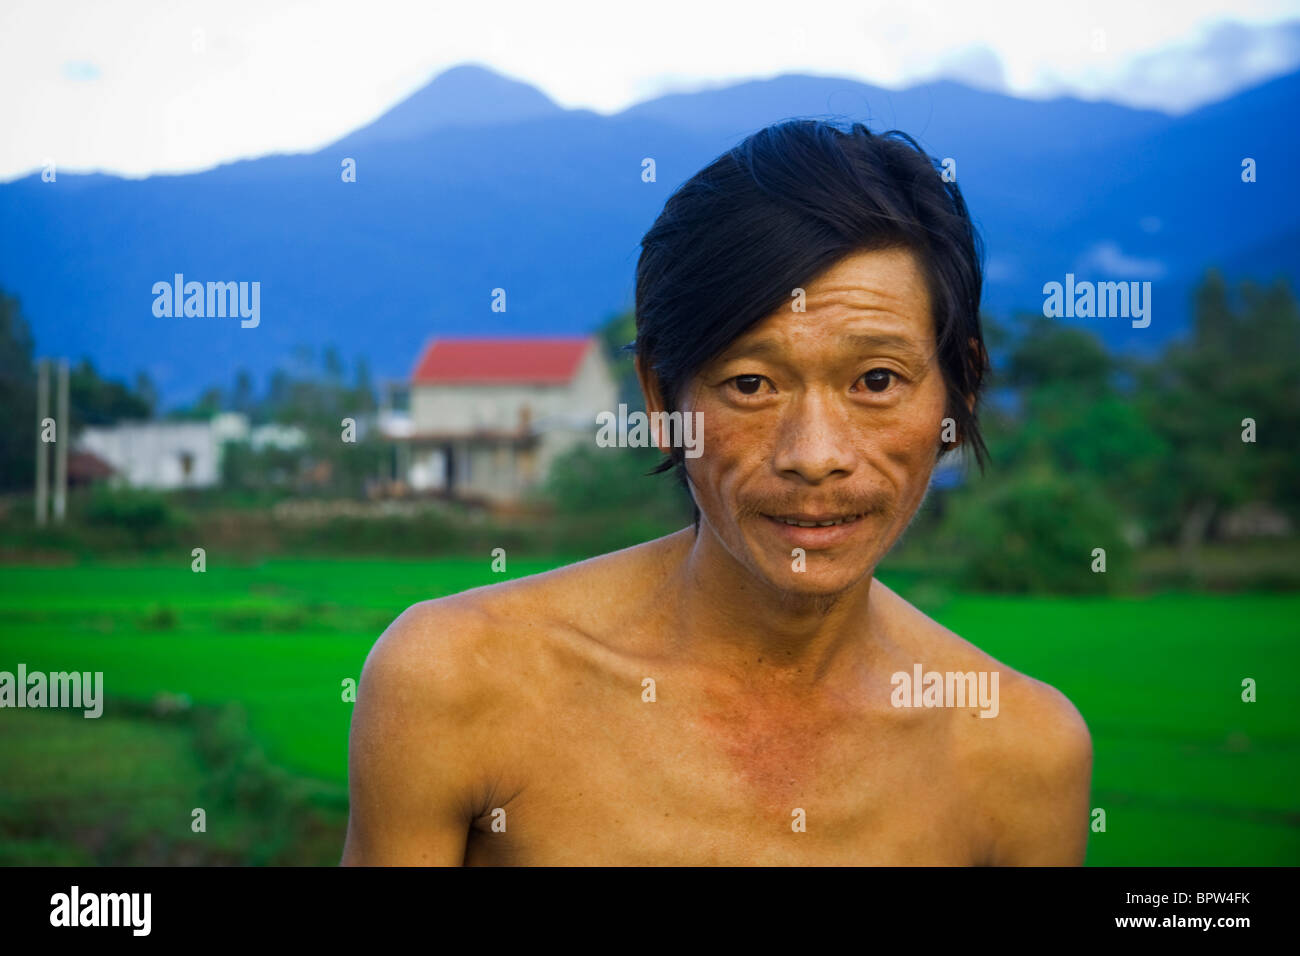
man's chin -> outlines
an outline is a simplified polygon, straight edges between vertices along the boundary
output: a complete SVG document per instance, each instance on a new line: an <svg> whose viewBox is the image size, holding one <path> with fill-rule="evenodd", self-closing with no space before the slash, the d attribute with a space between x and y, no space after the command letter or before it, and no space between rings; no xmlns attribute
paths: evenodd
<svg viewBox="0 0 1300 956"><path fill-rule="evenodd" d="M792 599L825 599L849 593L869 580L873 568L856 564L852 568L842 563L833 565L823 557L814 555L786 562L784 567L769 567L764 569L766 577L771 587Z"/></svg>
<svg viewBox="0 0 1300 956"><path fill-rule="evenodd" d="M822 597L848 591L870 576L876 562L864 560L879 542L881 515L869 513L850 525L823 528L789 527L765 517L758 518L758 534L748 538L756 564L763 567L764 575L775 588L791 593Z"/></svg>

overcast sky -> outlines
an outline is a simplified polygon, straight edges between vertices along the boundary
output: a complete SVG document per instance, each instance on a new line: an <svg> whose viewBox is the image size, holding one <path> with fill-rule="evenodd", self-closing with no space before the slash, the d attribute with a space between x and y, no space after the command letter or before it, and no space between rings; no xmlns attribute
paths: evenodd
<svg viewBox="0 0 1300 956"><path fill-rule="evenodd" d="M722 2L711 0L541 0L396 3L373 0L167 2L163 0L0 0L0 179L11 179L53 160L61 171L101 170L131 176L200 169L241 157L317 148L370 121L447 67L471 61L533 84L561 105L612 112L658 94L792 72L847 76L895 88L940 74L1024 96L1075 94L1180 113L1300 65L1300 0L1198 0L1063 2L1036 0L805 0Z"/></svg>

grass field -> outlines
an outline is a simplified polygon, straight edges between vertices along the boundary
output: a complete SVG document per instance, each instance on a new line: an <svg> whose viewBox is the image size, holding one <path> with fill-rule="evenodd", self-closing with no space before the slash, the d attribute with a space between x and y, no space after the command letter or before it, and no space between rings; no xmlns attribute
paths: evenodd
<svg viewBox="0 0 1300 956"><path fill-rule="evenodd" d="M187 559L173 567L99 564L0 568L0 669L102 671L112 703L98 722L53 712L0 711L0 862L163 861L333 862L341 837L350 705L341 698L343 679L357 678L369 645L398 612L414 602L502 579L482 560L279 560L252 567L224 567L212 560L205 574L192 573ZM926 594L883 572L936 618L1008 664L1059 687L1078 705L1093 733L1095 753L1093 806L1106 810L1106 831L1092 834L1088 860L1093 865L1300 864L1300 704L1297 594L1167 595L1119 599L1011 598ZM199 710L224 706L226 716L181 721L150 719L148 704L161 693L186 694ZM201 839L190 834L190 812L205 800L231 823ZM536 572L560 562L510 560L510 577ZM1258 683L1258 702L1241 702L1241 682L1249 676ZM268 837L267 816L293 825Z"/></svg>

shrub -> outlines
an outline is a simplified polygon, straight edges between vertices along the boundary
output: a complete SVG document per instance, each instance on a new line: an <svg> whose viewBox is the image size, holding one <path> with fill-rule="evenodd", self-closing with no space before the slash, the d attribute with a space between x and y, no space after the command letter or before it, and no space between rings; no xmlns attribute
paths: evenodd
<svg viewBox="0 0 1300 956"><path fill-rule="evenodd" d="M959 557L963 585L987 591L1022 593L1104 593L1123 589L1131 582L1132 552L1122 533L1122 517L1092 478L1082 475L1064 476L1043 465L1002 479L992 478L955 497L940 537ZM1106 573L1093 572L1095 548L1104 548Z"/></svg>
<svg viewBox="0 0 1300 956"><path fill-rule="evenodd" d="M87 506L86 519L93 524L117 527L138 535L178 528L186 523L184 516L161 495L154 492L125 488L112 488L101 486L96 488Z"/></svg>

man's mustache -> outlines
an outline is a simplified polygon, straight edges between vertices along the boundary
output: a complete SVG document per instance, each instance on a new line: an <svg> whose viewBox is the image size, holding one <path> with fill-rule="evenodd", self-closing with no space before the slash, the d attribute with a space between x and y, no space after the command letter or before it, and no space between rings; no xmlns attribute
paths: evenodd
<svg viewBox="0 0 1300 956"><path fill-rule="evenodd" d="M801 514L832 515L845 515L887 513L892 509L893 496L884 490L871 490L851 495L839 494L832 497L818 499L791 494L743 501L738 510L739 517L756 517Z"/></svg>

